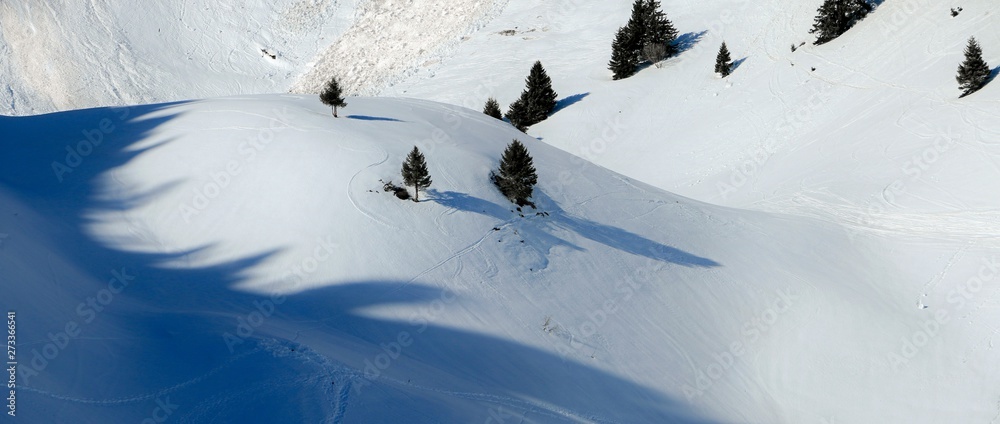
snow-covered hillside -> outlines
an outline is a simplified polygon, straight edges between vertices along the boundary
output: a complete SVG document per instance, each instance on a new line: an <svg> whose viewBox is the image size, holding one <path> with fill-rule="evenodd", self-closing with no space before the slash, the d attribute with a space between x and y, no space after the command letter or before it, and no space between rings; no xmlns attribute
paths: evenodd
<svg viewBox="0 0 1000 424"><path fill-rule="evenodd" d="M115 109L98 109L0 120L6 138L3 174L5 308L17 310L22 360L20 414L31 423L85 417L95 422L143 419L163 401L178 405L171 418L184 421L470 422L510 416L526 422L800 422L835 416L846 422L914 417L937 421L956 415L939 403L963 401L962 415L972 420L994 415L995 375L989 344L958 350L952 342L979 335L978 328L955 325L942 330L909 364L893 364L890 356L927 315L898 290L913 282L868 241L850 239L840 228L808 219L723 209L672 195L587 163L538 141L526 140L540 172L537 209L517 213L485 178L509 140L525 136L475 111L416 100L351 98L350 116L335 120L315 98L273 95ZM382 191L380 179L394 179L405 151L417 144L426 152L435 182L424 203L403 202ZM952 265L974 269L975 248ZM969 301L968 312L980 314L983 303ZM67 343L60 332L77 332ZM88 149L86 137L101 143Z"/></svg>
<svg viewBox="0 0 1000 424"><path fill-rule="evenodd" d="M0 116L0 309L16 312L18 358L17 419L27 422L480 422L751 423L994 422L1000 417L1000 370L997 349L1000 207L996 195L1000 138L997 82L961 100L953 76L968 36L978 37L992 66L1000 65L1000 27L990 0L966 0L954 19L946 6L925 0L887 1L857 27L826 46L802 46L819 1L664 0L663 8L681 31L682 55L620 82L606 68L613 31L628 20L630 1L281 1L151 3L126 0L0 3L0 111L11 116ZM524 134L478 112L488 96L508 105L521 91L529 66L541 59L561 96L556 113ZM525 142L539 171L535 210L517 211L486 178L512 138ZM434 183L421 203L400 201L382 189L415 144L426 154ZM339 74L353 90L387 97L351 97L338 120L312 95L251 93L313 91L328 73ZM725 39L740 66L724 81L711 73L717 47Z"/></svg>
<svg viewBox="0 0 1000 424"><path fill-rule="evenodd" d="M208 0L153 2L137 0L103 0L87 1L58 0L54 1L13 1L0 3L0 70L4 89L0 91L0 113L24 115L87 107L127 105L226 95L286 91L316 55L351 26L359 0L294 0L223 2Z"/></svg>
<svg viewBox="0 0 1000 424"><path fill-rule="evenodd" d="M202 0L154 3L136 0L98 0L87 2L62 0L49 2L20 1L0 3L0 70L4 76L0 93L0 114L26 115L96 106L115 106L267 92L314 92L336 74L353 93L374 93L418 70L440 62L467 35L481 28L498 14L507 3L502 0L467 0L443 2L434 0L292 0L224 2Z"/></svg>
<svg viewBox="0 0 1000 424"><path fill-rule="evenodd" d="M980 182L1000 180L1000 125L998 83L962 100L954 76L968 38L975 35L984 45L987 62L1000 67L1000 19L991 0L965 1L960 16L951 17L948 5L922 0L887 2L841 38L819 47L808 44L792 52L790 46L813 40L808 33L817 5L811 2L711 0L697 2L663 1L663 8L679 29L683 52L660 68L650 67L624 81L611 81L607 66L614 30L628 21L630 1L584 4L580 2L513 2L504 13L466 43L447 61L383 92L387 95L417 96L480 109L488 96L496 96L504 106L516 99L532 61L542 59L566 105L573 104L572 111L560 112L528 131L546 142L611 169L665 189L713 203L818 216L881 231L918 230L924 233L977 232L982 225L997 235L999 198L987 195ZM739 66L733 75L723 81L711 72L720 42L727 41ZM967 211L962 217L938 217L911 213L949 214L957 210ZM517 35L503 35L512 28Z"/></svg>

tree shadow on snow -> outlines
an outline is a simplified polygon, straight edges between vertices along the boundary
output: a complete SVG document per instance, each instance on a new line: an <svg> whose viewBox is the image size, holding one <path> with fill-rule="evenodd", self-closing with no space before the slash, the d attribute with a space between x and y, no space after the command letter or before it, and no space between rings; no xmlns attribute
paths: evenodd
<svg viewBox="0 0 1000 424"><path fill-rule="evenodd" d="M179 115L169 104L122 108L103 108L30 117L1 117L0 191L15 197L23 209L20 217L0 216L0 225L15 225L28 214L44 223L43 237L54 250L41 255L70 262L82 281L60 281L48 266L24 271L27 281L3 281L3 306L18 313L20 357L19 401L32 407L17 411L26 422L140 422L165 405L176 405L167 413L173 422L488 422L575 422L579 421L709 423L684 404L657 391L556 353L490 335L473 333L436 322L457 300L463 281L438 281L432 286L407 280L328 281L321 287L284 295L252 293L235 288L257 267L281 251L281 247L211 265L170 266L213 247L209 245L178 252L134 252L110 247L87 231L93 211L136 209L176 184L171 181L124 200L106 196L108 172L171 140L160 140L151 147L135 149L136 141L156 135L156 129ZM533 220L542 232L560 229L630 252L690 266L710 266L714 263L620 229L576 218L557 208L547 220ZM52 165L105 119L115 126L60 182ZM510 217L507 207L446 191L436 201L454 207L500 217ZM80 336L70 339L30 377L24 372L32 357L71 322L78 326ZM81 311L109 290L116 272L130 283L88 319ZM19 240L5 240L5 247L15 248ZM389 314L371 315L374 306Z"/></svg>
<svg viewBox="0 0 1000 424"><path fill-rule="evenodd" d="M674 43L677 50L677 55L682 54L694 48L708 32L707 30L697 32L690 32L678 36Z"/></svg>
<svg viewBox="0 0 1000 424"><path fill-rule="evenodd" d="M533 242L541 245L540 250L544 252L550 251L552 247L562 246L577 250L585 250L561 237L561 233L570 232L584 238L630 254L644 257L654 260L689 267L716 267L721 265L710 259L700 257L617 227L603 224L569 214L540 190L536 188L534 198L546 206L537 210L524 209L525 218L519 220L523 226L518 233L523 237L533 238ZM434 200L444 206L459 210L487 215L502 222L510 221L514 215L511 209L467 194L448 191L440 192L431 190ZM548 216L539 215L540 212L547 212Z"/></svg>
<svg viewBox="0 0 1000 424"><path fill-rule="evenodd" d="M992 82L999 76L1000 76L1000 66L997 67L993 69L992 69L983 86L984 87Z"/></svg>
<svg viewBox="0 0 1000 424"><path fill-rule="evenodd" d="M553 111L553 114L557 113L562 110L577 103L581 101L585 98L591 94L588 92L570 96L565 98L558 101Z"/></svg>
<svg viewBox="0 0 1000 424"><path fill-rule="evenodd" d="M383 117L372 116L360 115L349 115L345 118L357 120L372 121L400 122L404 122L398 119Z"/></svg>
<svg viewBox="0 0 1000 424"><path fill-rule="evenodd" d="M737 60L733 62L731 69L731 72L735 72L739 67L743 65L743 64L748 58L749 57L744 57L742 58Z"/></svg>

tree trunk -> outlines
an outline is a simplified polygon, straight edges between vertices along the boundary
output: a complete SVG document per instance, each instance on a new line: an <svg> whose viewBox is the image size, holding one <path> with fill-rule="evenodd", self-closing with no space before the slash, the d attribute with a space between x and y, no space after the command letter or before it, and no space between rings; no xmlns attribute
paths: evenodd
<svg viewBox="0 0 1000 424"><path fill-rule="evenodd" d="M417 202L419 202L419 185L415 185L414 201Z"/></svg>
<svg viewBox="0 0 1000 424"><path fill-rule="evenodd" d="M336 119L338 116L337 112L337 108L335 105L333 108L333 115Z"/></svg>

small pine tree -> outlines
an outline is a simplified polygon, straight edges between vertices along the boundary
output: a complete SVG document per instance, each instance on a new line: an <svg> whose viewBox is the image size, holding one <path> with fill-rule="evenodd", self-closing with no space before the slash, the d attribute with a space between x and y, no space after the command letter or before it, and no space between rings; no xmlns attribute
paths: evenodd
<svg viewBox="0 0 1000 424"><path fill-rule="evenodd" d="M490 97L487 101L485 105L483 113L494 118L498 119L502 119L502 112L500 108L499 103L494 98Z"/></svg>
<svg viewBox="0 0 1000 424"><path fill-rule="evenodd" d="M329 81L320 95L321 102L326 105L332 107L334 117L338 117L337 112L338 107L342 108L347 106L347 104L342 96L342 91L335 77Z"/></svg>
<svg viewBox="0 0 1000 424"><path fill-rule="evenodd" d="M958 69L958 74L956 78L959 84L959 88L963 91L962 97L969 95L983 87L988 81L991 71L988 64L984 60L982 56L982 50L978 42L974 37L970 37L964 52L965 59Z"/></svg>
<svg viewBox="0 0 1000 424"><path fill-rule="evenodd" d="M515 139L506 148L501 159L499 169L491 172L490 176L491 180L505 197L519 206L533 205L528 199L532 196L533 188L537 183L537 177L532 158L524 145Z"/></svg>
<svg viewBox="0 0 1000 424"><path fill-rule="evenodd" d="M830 41L845 33L874 9L869 0L825 0L820 7L814 20L814 26L809 32L817 35L816 45L820 45Z"/></svg>
<svg viewBox="0 0 1000 424"><path fill-rule="evenodd" d="M536 61L532 68L526 80L526 87L518 101L511 105L508 114L508 118L515 126L522 130L546 119L556 108L558 94L552 89L552 82L542 65L540 61Z"/></svg>
<svg viewBox="0 0 1000 424"><path fill-rule="evenodd" d="M620 27L612 45L612 57L609 63L609 68L613 73L613 79L616 80L627 78L635 74L638 64L638 58L628 47L630 34L629 33L628 27Z"/></svg>
<svg viewBox="0 0 1000 424"><path fill-rule="evenodd" d="M725 42L723 42L718 53L714 71L719 74L724 78L730 75L732 70L732 65L733 65L730 53Z"/></svg>
<svg viewBox="0 0 1000 424"><path fill-rule="evenodd" d="M430 186L432 182L431 178L427 169L425 157L415 145L413 149L409 154L403 163L401 172L405 185L414 186L414 201L419 201L419 193L422 188L426 188Z"/></svg>

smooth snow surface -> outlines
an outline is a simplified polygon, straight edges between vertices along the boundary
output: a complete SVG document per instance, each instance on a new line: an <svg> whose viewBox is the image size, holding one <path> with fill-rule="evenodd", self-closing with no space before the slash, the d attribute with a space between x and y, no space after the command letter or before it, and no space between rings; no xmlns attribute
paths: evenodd
<svg viewBox="0 0 1000 424"><path fill-rule="evenodd" d="M945 5L925 0L887 1L853 30L825 46L802 45L819 2L716 0L662 2L682 36L683 53L624 81L612 81L606 66L615 29L627 21L631 1L248 1L243 3L91 1L0 3L0 111L0 121L0 308L18 312L18 420L25 422L156 422L168 411L167 422L526 423L990 423L1000 421L1000 358L995 347L1000 326L1000 100L997 81L961 100L954 78L968 36L977 36L992 67L1000 65L1000 26L993 1L966 0L954 19ZM479 112L490 95L505 106L517 98L532 62L542 60L561 98L557 112L524 134ZM486 178L512 138L525 142L539 171L535 209L516 210ZM400 162L415 144L425 153L434 182L418 203L399 200L383 190L383 181L399 182ZM342 77L350 91L385 97L350 97L338 120L311 94L258 94L314 91L330 73ZM740 66L725 80L710 73L718 47L724 39Z"/></svg>

